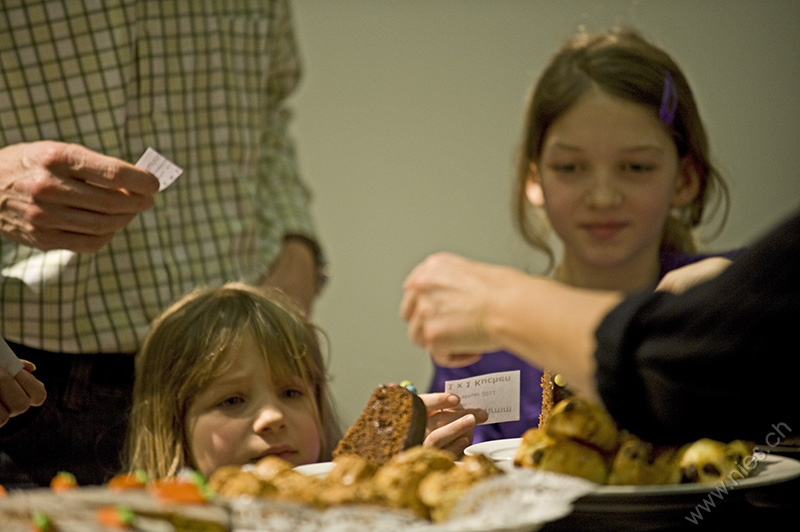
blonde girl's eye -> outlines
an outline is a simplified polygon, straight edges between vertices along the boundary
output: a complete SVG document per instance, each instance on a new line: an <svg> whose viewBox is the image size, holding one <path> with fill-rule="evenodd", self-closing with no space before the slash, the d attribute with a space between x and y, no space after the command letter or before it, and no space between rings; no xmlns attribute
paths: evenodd
<svg viewBox="0 0 800 532"><path fill-rule="evenodd" d="M300 398L305 396L305 391L303 388L294 386L296 387L289 387L285 388L282 392L283 397L289 399L293 399Z"/></svg>
<svg viewBox="0 0 800 532"><path fill-rule="evenodd" d="M243 404L245 401L242 396L232 396L222 399L218 404L218 406L224 408L229 408Z"/></svg>

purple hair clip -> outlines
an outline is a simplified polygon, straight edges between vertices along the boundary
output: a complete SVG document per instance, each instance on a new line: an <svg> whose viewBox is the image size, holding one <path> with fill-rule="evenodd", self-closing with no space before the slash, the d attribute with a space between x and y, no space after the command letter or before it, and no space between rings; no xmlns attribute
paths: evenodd
<svg viewBox="0 0 800 532"><path fill-rule="evenodd" d="M664 89L661 104L659 110L659 117L666 125L671 126L675 118L678 106L678 99L677 88L669 70L665 70Z"/></svg>

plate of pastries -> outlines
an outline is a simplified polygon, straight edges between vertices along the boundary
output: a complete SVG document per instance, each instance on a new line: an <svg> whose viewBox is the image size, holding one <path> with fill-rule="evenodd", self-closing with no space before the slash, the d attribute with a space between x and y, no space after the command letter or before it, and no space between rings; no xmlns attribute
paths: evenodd
<svg viewBox="0 0 800 532"><path fill-rule="evenodd" d="M648 503L660 497L706 494L713 490L733 487L739 493L747 489L788 481L800 476L800 462L791 458L774 454L750 441L736 440L725 442L704 438L678 445L655 445L619 428L614 420L603 407L572 393L566 388L555 383L556 379L547 372L543 378L543 406L539 426L528 430L519 438L483 442L466 448L465 455L483 454L491 458L503 468L525 468L584 478L596 484L596 489L578 502L605 504L612 501L630 503Z"/></svg>

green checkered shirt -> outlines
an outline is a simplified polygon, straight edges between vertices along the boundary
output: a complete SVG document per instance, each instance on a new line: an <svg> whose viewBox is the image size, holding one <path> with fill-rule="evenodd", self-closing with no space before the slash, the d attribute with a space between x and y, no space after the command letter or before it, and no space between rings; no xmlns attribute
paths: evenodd
<svg viewBox="0 0 800 532"><path fill-rule="evenodd" d="M286 132L289 114L284 101L297 85L300 69L287 1L223 0L2 0L0 19L0 146L46 139L80 144L99 152L134 163L149 145L183 168L185 173L169 188L157 194L154 207L142 213L109 244L93 255L60 250L45 252L1 239L0 319L4 339L56 353L135 352L151 321L170 303L199 284L216 284L231 280L256 281L274 261L286 233L315 237L308 209L309 195L298 175L293 146Z"/></svg>

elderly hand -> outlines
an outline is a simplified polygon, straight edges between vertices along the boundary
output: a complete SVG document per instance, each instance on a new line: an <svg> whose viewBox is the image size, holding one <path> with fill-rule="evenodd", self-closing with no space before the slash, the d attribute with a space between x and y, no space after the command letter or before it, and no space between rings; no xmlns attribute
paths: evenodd
<svg viewBox="0 0 800 532"><path fill-rule="evenodd" d="M50 141L35 142L10 145L0 149L0 234L7 239L42 250L63 249L84 253L93 253L109 242L117 231L126 226L140 212L151 207L159 187L158 180L150 173L124 161L97 153L79 145Z"/></svg>
<svg viewBox="0 0 800 532"><path fill-rule="evenodd" d="M479 354L503 348L489 332L491 312L490 308L506 288L514 289L522 273L508 268L470 261L456 255L445 253L437 253L427 258L410 273L404 284L404 294L401 306L401 315L408 323L408 334L411 340L428 351L437 363L443 366L463 366L474 363L480 358Z"/></svg>

